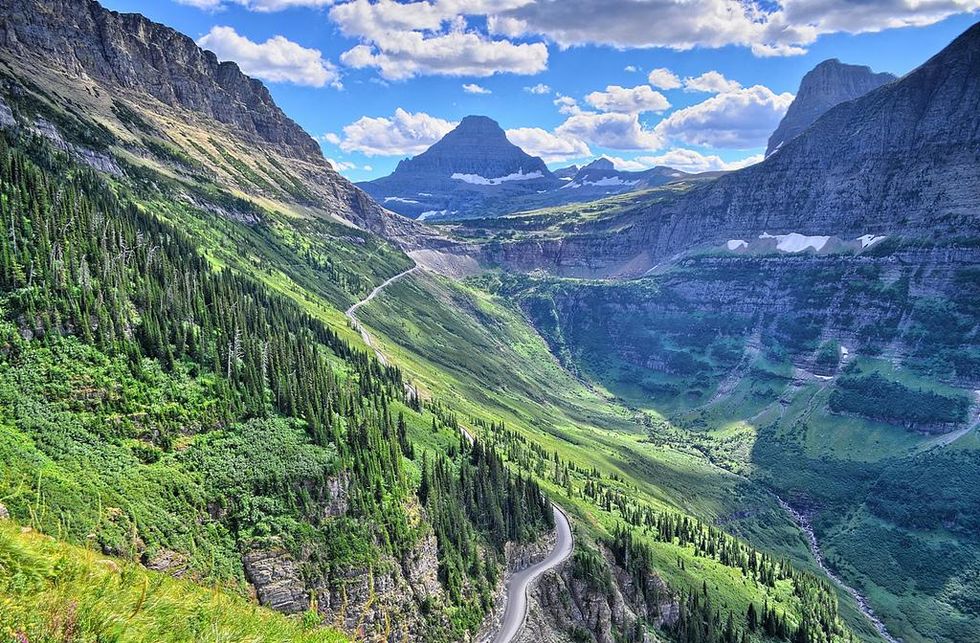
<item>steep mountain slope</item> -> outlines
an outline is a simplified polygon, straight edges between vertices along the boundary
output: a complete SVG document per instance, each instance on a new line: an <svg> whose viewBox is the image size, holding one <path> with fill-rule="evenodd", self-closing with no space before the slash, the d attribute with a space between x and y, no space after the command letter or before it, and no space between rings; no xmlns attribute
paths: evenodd
<svg viewBox="0 0 980 643"><path fill-rule="evenodd" d="M2 58L10 70L50 90L48 98L88 117L100 127L88 144L89 152L123 157L137 164L165 163L169 172L189 177L197 175L235 186L253 199L277 202L285 210L302 215L341 220L407 243L418 243L428 233L382 209L332 169L322 155L317 143L275 105L267 89L258 81L243 75L234 62L218 62L213 53L201 50L191 38L136 14L121 14L103 9L95 0L1 0L0 5L0 42L4 42ZM156 147L147 153L147 139L154 139Z"/></svg>
<svg viewBox="0 0 980 643"><path fill-rule="evenodd" d="M830 59L820 63L803 77L796 96L776 130L769 139L765 155L767 157L808 128L822 115L838 104L858 98L883 85L894 81L897 77L889 73L875 73L869 67L845 64L836 59Z"/></svg>
<svg viewBox="0 0 980 643"><path fill-rule="evenodd" d="M980 25L976 25L913 73L834 108L764 162L707 184L680 183L582 205L461 224L456 229L483 246L488 263L534 276L490 273L473 282L520 308L564 366L590 385L679 433L650 431L651 441L683 444L705 455L713 464L768 489L796 511L828 568L863 596L894 638L912 641L960 641L980 638L976 570L980 568L980 543L974 530L980 493L970 481L980 470L980 342L980 311L975 304L980 276L980 116L973 107L980 99ZM561 622L565 603L554 598L541 619Z"/></svg>
<svg viewBox="0 0 980 643"><path fill-rule="evenodd" d="M574 515L576 551L561 573L579 611L568 618L553 593L557 635L567 641L662 637L678 641L850 640L852 628L874 639L847 596L841 599L810 558L801 534L763 486L720 467L654 412L637 412L583 384L549 356L543 340L507 300L417 271L394 283L357 312L379 335L389 363L376 361L341 312L412 263L403 253L351 221L391 234L422 229L362 200L364 196L295 150L286 153L236 126L155 98L146 88L68 74L28 47L3 54L0 165L0 420L0 497L18 522L191 581L216 583L294 616L281 633L331 624L361 639L447 641L472 639L498 596L505 565L521 563L515 544L532 544L550 528L546 492ZM128 564L117 593L114 574L101 586L108 600L136 597L129 619L153 617L142 601L164 596ZM20 607L12 633L42 640L66 622L66 611L35 615ZM87 587L82 577L57 577L65 611ZM15 31L22 46L58 29L32 23ZM59 2L24 2L32 17L53 16ZM99 623L80 620L79 637L97 637ZM240 636L258 638L265 632L260 623ZM45 591L53 578L26 578ZM185 629L150 629L179 639ZM460 435L461 427L480 438L472 445ZM71 569L67 554L53 571ZM283 623L259 610L261 622Z"/></svg>
<svg viewBox="0 0 980 643"><path fill-rule="evenodd" d="M507 140L505 133L495 121L483 116L466 116L457 127L419 156L401 161L391 175L359 185L380 202L400 213L421 219L458 216L465 218L488 207L488 202L526 195L557 187L558 181L540 158L530 156Z"/></svg>
<svg viewBox="0 0 980 643"><path fill-rule="evenodd" d="M442 410L424 409L397 367L381 364L365 348L341 311L413 262L396 247L354 223L389 231L414 229L338 176L271 102L262 86L190 47L188 39L142 18L108 13L94 3L43 1L0 5L5 38L16 45L0 51L0 215L6 232L0 245L0 490L3 514L33 528L201 584L221 586L315 626L328 623L369 640L458 640L475 634L499 591L507 551L516 543L533 541L550 528L551 508L533 479L514 475L491 447L459 442L460 423ZM84 638L104 636L111 623L72 612L86 603L71 594L86 591L84 577L59 578L61 593L49 612L31 615L20 585L6 585L11 560L3 557L2 601L17 601L17 610L0 610L0 629L34 641L62 626ZM103 586L108 601L142 594L128 613L140 615L142 600L168 599L129 567ZM259 616L240 623L235 637L290 636L305 629L250 606ZM165 625L181 611L146 609L137 622L160 640L178 640L187 628ZM215 103L259 100L219 122L204 95L215 91ZM39 590L69 563L35 560ZM184 90L184 56L203 65ZM310 632L310 639L336 639L336 634ZM207 91L185 105L191 89ZM141 73L120 81L129 65Z"/></svg>
<svg viewBox="0 0 980 643"><path fill-rule="evenodd" d="M978 191L977 150L980 145L980 112L973 108L980 100L980 23L969 29L941 52L902 79L883 86L858 99L836 106L763 162L725 176L670 199L658 199L621 210L615 216L594 220L559 238L505 241L487 246L485 260L506 266L512 257L555 273L574 275L640 275L664 259L694 248L719 247L731 241L756 239L765 234L836 237L849 242L863 235L909 235L937 239L977 229L980 224L976 203Z"/></svg>

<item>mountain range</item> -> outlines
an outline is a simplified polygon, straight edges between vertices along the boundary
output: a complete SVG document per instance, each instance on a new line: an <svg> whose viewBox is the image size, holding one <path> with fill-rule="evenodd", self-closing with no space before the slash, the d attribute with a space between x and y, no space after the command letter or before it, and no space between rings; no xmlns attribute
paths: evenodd
<svg viewBox="0 0 980 643"><path fill-rule="evenodd" d="M541 158L531 156L509 141L500 125L486 116L467 116L450 132L420 155L401 161L391 175L357 184L386 208L405 216L429 221L470 219L572 203L586 202L607 196L655 187L669 182L715 177L712 173L693 175L662 166L635 172L617 170L608 158L597 159L581 168L573 166L552 173Z"/></svg>
<svg viewBox="0 0 980 643"><path fill-rule="evenodd" d="M980 140L980 118L973 106L980 98L977 50L980 46L980 28L974 26L941 52L898 81L888 83L856 99L838 104L760 163L686 190L638 198L616 208L612 215L593 219L559 238L549 239L548 232L487 247L489 262L507 265L515 256L524 268L532 264L563 274L643 274L665 258L690 249L755 239L766 234L834 237L849 241L865 235L953 236L977 228L980 217L975 206L978 187L975 151Z"/></svg>
<svg viewBox="0 0 980 643"><path fill-rule="evenodd" d="M276 106L266 87L171 29L138 15L109 12L93 0L0 0L0 378L0 630L18 640L488 641L508 621L512 582L536 570L513 642L662 640L704 643L883 640L967 641L980 639L980 488L980 340L980 156L980 24L900 80L831 61L807 75L765 162L722 175L685 175L669 168L622 172L607 159L554 172L512 144L494 120L476 115L386 178L357 187L332 170L313 139Z"/></svg>

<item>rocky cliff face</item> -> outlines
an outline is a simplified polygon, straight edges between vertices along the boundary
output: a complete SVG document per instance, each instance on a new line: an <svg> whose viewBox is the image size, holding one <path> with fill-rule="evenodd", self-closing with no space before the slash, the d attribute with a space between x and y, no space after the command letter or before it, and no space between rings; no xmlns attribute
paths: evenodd
<svg viewBox="0 0 980 643"><path fill-rule="evenodd" d="M71 74L90 77L102 83L146 91L165 104L194 111L231 125L255 141L274 145L300 158L311 159L322 155L316 142L280 110L263 84L244 75L234 62L219 62L213 53L199 48L191 38L136 14L122 14L106 10L93 0L0 0L0 41L9 52L41 54L49 66L56 66Z"/></svg>
<svg viewBox="0 0 980 643"><path fill-rule="evenodd" d="M639 625L661 627L672 624L678 619L679 607L666 586L658 579L652 579L648 588L640 588L633 577L617 565L608 551L603 551L610 571L610 581L607 587L600 587L576 576L572 561L544 574L535 587L531 590L527 623L517 639L519 643L562 643L569 640L599 643L614 643L647 628ZM648 633L638 640L652 641ZM657 596L657 600L648 600L645 596Z"/></svg>
<svg viewBox="0 0 980 643"><path fill-rule="evenodd" d="M897 77L889 73L875 73L869 67L845 64L836 59L830 59L819 64L803 77L795 99L768 142L766 153L767 157L809 127L821 116L835 106L847 101L853 100L883 85L895 81Z"/></svg>
<svg viewBox="0 0 980 643"><path fill-rule="evenodd" d="M565 274L634 276L685 250L768 234L830 235L851 239L865 234L924 236L937 239L980 231L980 109L980 27L978 23L918 69L855 100L838 105L760 164L735 172L671 198L642 202L610 217L579 225L556 238L509 241L487 247L486 261L524 269L534 266Z"/></svg>
<svg viewBox="0 0 980 643"><path fill-rule="evenodd" d="M447 241L431 231L384 209L331 168L313 139L278 108L264 84L243 74L234 62L219 62L213 53L200 49L191 38L137 14L123 14L107 10L93 0L0 0L0 57L7 65L0 79L0 96L26 96L66 115L63 120L49 127L22 113L19 126L37 130L86 163L102 171L119 174L119 167L109 155L110 147L126 149L131 158L153 158L181 176L227 186L263 200L287 204L304 215L335 218L391 239L406 248L442 246ZM0 98L0 127L18 126L18 117L11 101ZM96 132L100 145L98 150L89 149L90 143L72 138L79 131ZM76 131L66 131L65 123L74 125ZM209 210L216 204L199 204Z"/></svg>
<svg viewBox="0 0 980 643"><path fill-rule="evenodd" d="M359 640L392 642L424 640L430 629L447 625L436 610L445 600L438 576L437 541L430 528L423 528L418 539L400 559L387 555L371 564L325 571L311 564L307 555L296 555L273 543L258 544L242 556L245 574L261 604L286 614L296 614L316 609L324 623L358 634ZM322 512L325 519L339 519L346 514L348 502L348 480L345 474L330 480L330 494L324 501Z"/></svg>

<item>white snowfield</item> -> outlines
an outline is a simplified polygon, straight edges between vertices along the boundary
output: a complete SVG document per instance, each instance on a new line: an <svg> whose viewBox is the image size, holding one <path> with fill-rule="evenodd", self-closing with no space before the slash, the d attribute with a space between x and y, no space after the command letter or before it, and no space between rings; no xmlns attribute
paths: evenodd
<svg viewBox="0 0 980 643"><path fill-rule="evenodd" d="M453 173L450 178L453 179L476 185L498 185L505 182L529 180L543 178L543 174L539 171L535 171L525 174L522 168L518 172L503 176L494 178L487 178L477 174L473 174Z"/></svg>
<svg viewBox="0 0 980 643"><path fill-rule="evenodd" d="M628 181L617 176L611 176L593 181L587 180L579 182L577 181L562 186L562 189L569 188L579 188L585 186L607 187L616 186L633 186L639 183L639 181Z"/></svg>
<svg viewBox="0 0 980 643"><path fill-rule="evenodd" d="M870 234L866 234L857 238L861 243L863 249L877 242L886 238L885 236L878 236Z"/></svg>
<svg viewBox="0 0 980 643"><path fill-rule="evenodd" d="M423 221L434 216L444 216L450 213L448 210L430 210L422 212L416 220Z"/></svg>
<svg viewBox="0 0 980 643"><path fill-rule="evenodd" d="M776 249L782 252L791 253L798 253L810 249L818 252L822 250L831 239L840 239L834 236L812 235L805 235L798 233L793 233L774 235L764 232L757 237L761 240L776 239ZM864 234L847 243L859 242L862 250L887 238L883 235ZM760 244L740 239L729 239L724 246L730 251L736 251L747 248L757 248Z"/></svg>
<svg viewBox="0 0 980 643"><path fill-rule="evenodd" d="M765 232L758 237L761 239L777 239L777 249L781 251L793 253L802 251L811 248L819 252L829 240L831 236L807 236L797 233L791 233L784 235L770 235Z"/></svg>
<svg viewBox="0 0 980 643"><path fill-rule="evenodd" d="M394 196L389 196L384 198L384 202L393 202L391 201L409 204L418 204L419 201L411 199Z"/></svg>

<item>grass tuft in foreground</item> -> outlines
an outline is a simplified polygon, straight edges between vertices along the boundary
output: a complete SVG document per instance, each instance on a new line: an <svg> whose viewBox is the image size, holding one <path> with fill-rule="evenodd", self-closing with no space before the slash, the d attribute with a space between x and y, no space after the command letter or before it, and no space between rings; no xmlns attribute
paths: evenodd
<svg viewBox="0 0 980 643"><path fill-rule="evenodd" d="M300 617L290 618L251 603L242 597L218 588L210 589L148 570L136 564L103 556L86 549L66 544L8 521L0 520L0 640L40 642L51 641L288 641L331 643L349 640L336 631L320 628L314 611Z"/></svg>

